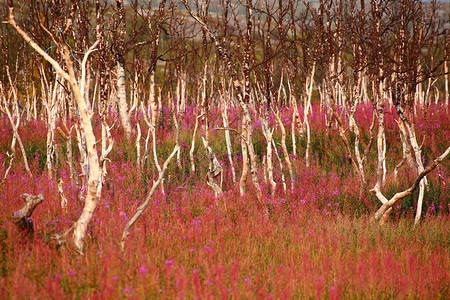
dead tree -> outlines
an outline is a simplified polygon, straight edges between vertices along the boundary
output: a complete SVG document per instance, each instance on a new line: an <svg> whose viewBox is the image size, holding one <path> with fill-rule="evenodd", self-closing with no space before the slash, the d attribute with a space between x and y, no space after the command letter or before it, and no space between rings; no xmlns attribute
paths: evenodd
<svg viewBox="0 0 450 300"><path fill-rule="evenodd" d="M116 78L117 88L117 100L119 111L120 116L125 135L128 140L131 135L132 130L129 116L129 112L127 100L126 85L126 80L125 59L126 55L125 44L126 29L125 12L125 8L122 0L116 0L117 18L117 27L118 29L117 38L114 44L114 53L116 57L116 72L117 80Z"/></svg>
<svg viewBox="0 0 450 300"><path fill-rule="evenodd" d="M6 67L6 71L8 79L9 85L9 91L7 94L2 82L0 80L0 111L6 115L11 126L13 133L11 144L11 154L7 153L10 158L10 163L2 179L6 179L13 162L15 155L15 150L16 140L19 145L22 155L25 168L28 176L33 177L32 173L29 166L28 161L23 143L18 130L20 125L21 119L21 115L19 111L18 103L17 88L14 83L12 79L9 71L9 67ZM12 111L10 108L11 105Z"/></svg>
<svg viewBox="0 0 450 300"><path fill-rule="evenodd" d="M251 89L250 82L251 45L252 27L252 0L247 0L246 6L246 28L244 36L245 40L244 44L244 57L242 66L243 72L243 80L239 79L236 66L231 59L230 54L225 43L225 39L220 39L217 35L199 15L191 10L186 0L182 0L185 7L188 12L207 34L210 39L214 42L218 53L225 66L228 73L231 78L234 88L237 93L238 98L243 114L241 126L242 133L246 138L241 140L243 162L243 167L241 175L240 184L241 195L245 194L245 184L248 172L250 170L252 181L257 191L258 200L262 200L262 192L258 181L256 161L256 157L252 140L252 130L251 125L252 119L248 105L249 103ZM234 23L239 24L237 20Z"/></svg>
<svg viewBox="0 0 450 300"><path fill-rule="evenodd" d="M379 220L381 224L384 224L387 220L391 212L394 205L399 201L406 197L411 195L417 188L424 177L438 166L442 161L446 159L450 152L450 146L441 155L434 160L432 164L425 169L420 173L418 175L411 186L407 189L401 192L397 192L392 198L388 200L384 195L377 191L373 191L383 204L377 211L374 216L375 221Z"/></svg>
<svg viewBox="0 0 450 300"><path fill-rule="evenodd" d="M414 118L416 106L424 103L421 83L441 75L444 63L448 58L441 44L445 29L436 20L436 3L432 2L426 6L420 1L400 1L379 3L374 0L371 4L371 29L367 40L372 39L373 43L368 43L369 60L373 67L369 69L374 81L373 92L377 96L375 104L379 126L377 142L378 150L377 182L373 190L381 202L386 201L380 196L386 172L385 162L386 158L386 141L384 135L384 126L383 105L390 103L383 100L391 96L391 103L395 106L398 118L398 124L402 141L403 157L402 161L394 170L395 174L404 161L408 161L414 168L418 175L423 174L425 169L422 157L422 149L419 144L415 129ZM419 193L415 219L416 225L420 220L427 181L426 174L418 181Z"/></svg>
<svg viewBox="0 0 450 300"><path fill-rule="evenodd" d="M64 65L67 71L62 68L61 65L39 46L17 23L15 19L13 3L9 1L9 17L7 21L26 42L47 61L51 64L57 73L68 82L73 93L77 105L81 120L81 127L85 136L86 146L89 162L89 168L87 188L84 208L78 220L69 231L73 229L73 238L75 246L78 252L83 253L84 241L88 226L97 205L97 200L101 190L101 184L99 160L96 148L96 141L91 122L91 112L88 106L88 101L84 97L80 87L83 83L76 76L74 68L71 49L64 41L58 42L57 46L61 52ZM64 40L64 34L70 30L73 24L73 15L69 14L66 20L65 29L62 33L62 39ZM84 57L83 64L81 65L82 73L88 57L96 48L98 41L89 48ZM56 42L56 38L52 39Z"/></svg>

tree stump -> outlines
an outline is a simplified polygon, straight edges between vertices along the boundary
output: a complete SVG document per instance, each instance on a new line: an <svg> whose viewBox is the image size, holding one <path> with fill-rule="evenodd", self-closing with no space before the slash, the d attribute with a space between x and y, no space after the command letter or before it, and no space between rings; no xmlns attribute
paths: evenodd
<svg viewBox="0 0 450 300"><path fill-rule="evenodd" d="M23 233L26 237L33 238L34 236L34 225L31 216L37 206L42 202L44 198L42 194L35 196L28 194L22 194L21 197L25 200L25 205L18 211L13 214L12 219L21 233Z"/></svg>

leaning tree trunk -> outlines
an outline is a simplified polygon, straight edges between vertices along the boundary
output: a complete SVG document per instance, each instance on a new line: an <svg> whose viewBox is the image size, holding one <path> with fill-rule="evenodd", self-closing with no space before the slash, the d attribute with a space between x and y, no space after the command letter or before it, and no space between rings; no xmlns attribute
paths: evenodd
<svg viewBox="0 0 450 300"><path fill-rule="evenodd" d="M85 200L85 205L81 215L75 225L73 236L75 247L81 253L83 253L84 241L88 225L91 220L97 204L97 196L101 196L101 175L98 155L96 147L96 141L86 99L84 99L79 88L77 81L76 81L69 50L67 47L64 47L64 59L69 72L68 80L74 95L79 111L81 119L81 127L85 134L86 147L88 155L89 165L87 188L87 192ZM97 45L97 41L89 50L86 54L86 57Z"/></svg>
<svg viewBox="0 0 450 300"><path fill-rule="evenodd" d="M420 185L420 182L422 182L424 177L440 164L450 153L450 146L439 157L435 159L431 165L419 173L412 185L407 189L401 192L397 192L392 198L388 200L384 195L376 191L372 190L383 203L383 204L377 211L374 216L374 218L377 222L379 220L381 224L385 223L390 214L395 203L408 196L412 194L416 188Z"/></svg>

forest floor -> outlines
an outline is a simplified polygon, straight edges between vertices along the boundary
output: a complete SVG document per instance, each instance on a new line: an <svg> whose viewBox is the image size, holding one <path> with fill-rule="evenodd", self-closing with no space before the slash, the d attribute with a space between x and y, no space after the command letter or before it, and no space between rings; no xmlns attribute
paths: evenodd
<svg viewBox="0 0 450 300"><path fill-rule="evenodd" d="M450 298L450 237L449 166L448 159L429 176L430 185L426 192L423 217L418 226L414 225L416 192L396 206L389 222L382 226L372 221L372 215L381 204L367 191L373 186L375 178L376 147L372 148L367 166L368 184L363 193L342 148L337 132L326 127L320 113L313 113L311 124L313 131L311 167L305 167L303 159L304 141L300 139L298 156L292 156L297 176L293 189L289 190L290 180L285 169L287 192L282 188L281 171L276 167L275 176L278 186L275 195L270 195L268 186L262 183L265 199L258 199L249 179L247 194L240 196L238 184L232 182L222 130L211 130L210 143L225 170L224 193L218 198L204 180L208 165L205 151L198 136L196 152L197 173L190 174L188 153L191 143L194 114L188 111L181 121L180 143L182 147L181 165L171 164L164 183L164 191L159 188L148 208L132 229L123 252L119 244L124 227L146 195L156 175L151 155L140 168L136 162L136 146L124 140L121 130L112 133L115 143L107 168L108 173L95 215L90 225L84 255L54 246L53 235L67 230L79 216L84 204L79 198L82 178L70 178L64 139L57 137L55 170L51 179L46 166L46 127L43 121L24 122L20 130L33 176L26 174L18 148L10 173L0 184L0 299L97 299L148 298L297 299L315 298L336 299L390 299L394 298L445 299ZM425 167L448 146L450 122L448 114L437 107L430 107L426 113L418 113L416 131L423 145ZM398 181L393 179L392 170L401 159L401 148L393 114L387 115L388 169L385 191L388 196L408 187L415 175L406 167L401 168ZM32 216L36 234L31 240L19 234L11 219L12 214L23 206L22 193L43 194L44 200ZM157 127L158 155L162 162L171 151L176 137L169 117ZM3 177L9 163L8 155L12 132L7 121L2 119L0 129L0 173ZM361 108L356 118L362 128L363 140L367 141L371 117L371 108ZM257 154L265 153L265 138L256 125L254 142ZM233 158L238 174L241 167L239 141L235 136ZM67 210L61 209L61 194L58 190L58 180L62 180L63 193L68 200ZM74 139L74 161L79 173L78 150ZM220 126L220 118L210 117L212 128ZM238 116L231 113L230 126L236 127ZM290 114L287 110L283 119L289 129ZM138 115L132 121L142 122Z"/></svg>

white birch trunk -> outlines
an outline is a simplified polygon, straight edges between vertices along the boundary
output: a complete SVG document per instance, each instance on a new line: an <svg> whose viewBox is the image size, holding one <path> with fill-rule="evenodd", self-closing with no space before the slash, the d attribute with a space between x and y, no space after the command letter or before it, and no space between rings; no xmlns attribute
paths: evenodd
<svg viewBox="0 0 450 300"><path fill-rule="evenodd" d="M18 129L20 125L21 118L18 112L14 117L11 113L9 106L8 100L2 96L2 102L0 106L0 110L2 110L7 116L13 131L13 139L11 143L12 150L14 155L15 151L13 147L15 146L15 141L17 140L19 147L21 151L25 168L27 172L28 176L33 177L32 173L29 167L28 160L26 154L26 152L19 134ZM0 82L0 90L3 95L3 86ZM16 96L14 96L16 102ZM7 172L5 176L6 179Z"/></svg>
<svg viewBox="0 0 450 300"><path fill-rule="evenodd" d="M311 136L309 120L309 113L312 112L311 100L313 83L314 83L314 75L316 66L314 62L312 69L310 77L307 79L306 84L307 92L307 96L305 100L304 111L304 124L306 131L307 144L305 154L305 161L306 167L310 167L311 145Z"/></svg>
<svg viewBox="0 0 450 300"><path fill-rule="evenodd" d="M249 168L249 163L247 145L246 137L244 136L246 131L246 119L245 121L246 116L243 116L241 127L242 136L241 137L242 162L242 171L239 184L240 190L240 195L244 197L246 190L246 184Z"/></svg>
<svg viewBox="0 0 450 300"><path fill-rule="evenodd" d="M75 75L72 63L70 51L66 45L62 45L63 50L63 56L68 72L65 72L57 62L51 57L37 44L16 24L13 11L13 7L9 7L9 18L8 23L14 27L14 28L30 46L36 50L44 59L51 63L57 73L69 82L71 88L78 107L81 120L81 125L86 138L86 146L88 154L90 167L89 172L88 187L83 210L78 220L74 225L73 239L76 248L78 252L83 253L84 242L88 226L97 205L97 198L101 191L100 178L100 172L98 156L96 149L96 142L92 126L90 113L86 101L83 97L77 81ZM99 42L98 40L85 54L85 59L92 52Z"/></svg>
<svg viewBox="0 0 450 300"><path fill-rule="evenodd" d="M295 180L295 175L289 155L286 144L286 131L281 119L280 114L277 110L275 113L274 113L281 130L282 137L281 138L281 144L285 161L287 165L291 180L291 191L293 191Z"/></svg>
<svg viewBox="0 0 450 300"><path fill-rule="evenodd" d="M117 77L117 102L122 125L127 139L131 138L131 132L132 132L130 120L128 111L128 107L126 95L125 67L123 63L118 62L116 67Z"/></svg>
<svg viewBox="0 0 450 300"><path fill-rule="evenodd" d="M225 139L227 148L227 152L231 170L233 183L237 182L236 181L236 175L232 154L232 150L230 133L228 129L225 129ZM225 101L222 101L221 106L221 112L223 124L224 128L228 128L229 125L227 107Z"/></svg>
<svg viewBox="0 0 450 300"><path fill-rule="evenodd" d="M270 189L272 197L275 195L276 189L276 183L274 180L273 173L273 169L272 148L272 143L273 139L272 138L274 130L270 130L268 127L268 122L265 120L261 120L262 127L263 129L263 133L266 139L267 145L266 161L267 163L267 175L270 186Z"/></svg>

